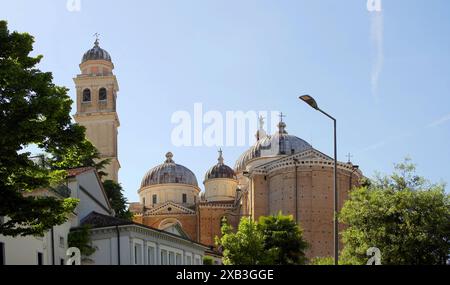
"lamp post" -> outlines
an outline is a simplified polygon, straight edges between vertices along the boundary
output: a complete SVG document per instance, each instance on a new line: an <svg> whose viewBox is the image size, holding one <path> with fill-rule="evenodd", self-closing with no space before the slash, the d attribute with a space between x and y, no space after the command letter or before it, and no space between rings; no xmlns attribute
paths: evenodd
<svg viewBox="0 0 450 285"><path fill-rule="evenodd" d="M309 95L304 95L299 97L299 98L311 107L316 110L320 112L332 120L334 124L334 255L335 265L338 265L339 251L339 244L338 219L337 215L338 211L338 198L337 175L337 123L336 119L319 108L317 103L314 98Z"/></svg>

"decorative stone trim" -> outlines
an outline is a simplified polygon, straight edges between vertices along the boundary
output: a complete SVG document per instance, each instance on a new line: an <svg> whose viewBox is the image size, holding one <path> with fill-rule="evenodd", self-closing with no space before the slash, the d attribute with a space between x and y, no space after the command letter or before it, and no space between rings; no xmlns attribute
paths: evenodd
<svg viewBox="0 0 450 285"><path fill-rule="evenodd" d="M278 160L269 162L265 164L261 165L257 167L253 170L253 174L263 175L267 175L272 172L278 170L290 167L295 167L296 165L299 167L305 166L334 167L334 160L322 153L314 149L310 149L301 153L282 158ZM338 169L348 171L354 171L354 165L346 163L338 162ZM294 163L294 158L298 159L299 163ZM357 170L358 175L359 174L362 176L361 170Z"/></svg>
<svg viewBox="0 0 450 285"><path fill-rule="evenodd" d="M203 204L199 204L199 208L214 208L229 209L233 209L234 207L234 203L232 204L227 204L205 203L201 203Z"/></svg>
<svg viewBox="0 0 450 285"><path fill-rule="evenodd" d="M142 226L134 224L135 225L125 225L119 226L119 232L125 232L136 233L141 234L147 237L152 237L161 240L180 244L186 246L194 246L198 248L203 250L209 248L205 245L199 244L193 241L188 240L168 234ZM92 234L114 234L115 235L117 230L115 226L112 227L96 228L90 230Z"/></svg>
<svg viewBox="0 0 450 285"><path fill-rule="evenodd" d="M148 215L158 215L158 213L157 212L166 207L169 206L181 211L185 213L176 213L179 214L195 214L195 211L192 210L172 202L167 202L163 204L151 209L147 210L145 214ZM163 214L168 214L166 213L165 213Z"/></svg>

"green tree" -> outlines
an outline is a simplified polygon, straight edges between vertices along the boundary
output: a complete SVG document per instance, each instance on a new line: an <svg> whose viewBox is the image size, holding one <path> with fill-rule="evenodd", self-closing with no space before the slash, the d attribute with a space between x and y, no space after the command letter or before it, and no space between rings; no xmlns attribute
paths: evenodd
<svg viewBox="0 0 450 285"><path fill-rule="evenodd" d="M335 262L333 257L316 257L318 258L313 258L310 263L310 265L324 265L328 266L335 265Z"/></svg>
<svg viewBox="0 0 450 285"><path fill-rule="evenodd" d="M90 227L89 225L85 225L75 230L70 232L68 236L68 243L69 247L75 247L79 249L83 257L84 256L91 256L96 250L96 248L92 246Z"/></svg>
<svg viewBox="0 0 450 285"><path fill-rule="evenodd" d="M72 123L70 114L72 102L67 94L67 88L56 86L52 81L52 74L48 72L41 72L36 66L41 60L43 56L31 57L30 53L33 49L34 38L28 34L15 32L9 33L6 21L0 21L0 198L0 216L6 216L10 219L5 223L0 225L0 234L13 236L22 235L41 235L55 225L63 223L67 220L67 214L75 208L77 201L73 199L58 199L46 197L34 197L30 194L36 189L47 188L57 184L64 176L64 170L56 170L34 162L28 149L33 146L50 155L62 155L70 148L84 141L84 128Z"/></svg>
<svg viewBox="0 0 450 285"><path fill-rule="evenodd" d="M105 166L109 164L111 160L107 159L102 160L99 152L91 142L84 138L80 143L73 145L66 149L54 153L51 162L51 167L56 170L65 170L74 168L85 167L92 167L96 168L98 173L101 178L107 175L103 170Z"/></svg>
<svg viewBox="0 0 450 285"><path fill-rule="evenodd" d="M204 256L203 261L203 265L214 265L214 261L212 257L210 256Z"/></svg>
<svg viewBox="0 0 450 285"><path fill-rule="evenodd" d="M308 247L307 243L303 238L302 230L295 222L292 216L283 216L280 212L277 216L260 217L258 225L258 228L262 233L264 237L264 248L274 259L272 264L277 265L296 265L305 264L306 262L305 252Z"/></svg>
<svg viewBox="0 0 450 285"><path fill-rule="evenodd" d="M127 206L127 200L123 193L123 189L121 185L111 180L107 180L103 182L103 186L110 202L112 207L115 211L116 217L123 219L130 220L132 219L133 215L129 210Z"/></svg>
<svg viewBox="0 0 450 285"><path fill-rule="evenodd" d="M234 233L232 227L224 220L222 227L222 238L216 237L216 244L222 248L223 252L223 264L228 265L298 265L306 263L305 252L307 248L307 243L303 240L302 231L296 224L291 216L283 216L281 213L275 216L261 217L258 223L249 218L245 218L241 219L237 232Z"/></svg>
<svg viewBox="0 0 450 285"><path fill-rule="evenodd" d="M340 214L340 221L348 225L342 236L345 246L342 252L342 261L347 264L365 264L368 259L366 252L369 247L376 247L381 250L382 264L408 265L427 264L444 264L446 259L450 252L450 202L449 195L445 193L445 185L432 185L423 178L415 174L415 167L408 158L404 163L397 165L393 174L384 176L378 175L376 179L365 185L352 191Z"/></svg>
<svg viewBox="0 0 450 285"><path fill-rule="evenodd" d="M223 263L226 265L266 265L270 264L272 259L266 252L264 248L264 237L261 231L258 230L257 223L248 218L243 218L240 223L236 233L233 232L233 228L225 221L222 227L222 237L220 238L216 237L216 242L223 250Z"/></svg>

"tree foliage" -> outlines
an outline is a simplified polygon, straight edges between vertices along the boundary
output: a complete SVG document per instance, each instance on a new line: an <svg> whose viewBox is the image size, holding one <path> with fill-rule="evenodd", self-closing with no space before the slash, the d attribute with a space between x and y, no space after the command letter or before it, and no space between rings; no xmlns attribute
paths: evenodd
<svg viewBox="0 0 450 285"><path fill-rule="evenodd" d="M127 220L131 220L133 216L129 210L127 206L127 200L123 193L123 189L121 185L111 180L107 180L103 182L103 186L113 209L115 210L116 217Z"/></svg>
<svg viewBox="0 0 450 285"><path fill-rule="evenodd" d="M214 261L212 257L210 256L204 256L203 259L203 265L214 265Z"/></svg>
<svg viewBox="0 0 450 285"><path fill-rule="evenodd" d="M79 249L82 255L87 257L92 255L96 250L96 248L92 246L91 237L90 227L89 225L85 225L85 226L70 232L68 236L68 243L69 247L75 247Z"/></svg>
<svg viewBox="0 0 450 285"><path fill-rule="evenodd" d="M47 167L32 160L31 155L27 150L30 146L34 146L51 156L64 156L69 149L80 144L84 139L84 128L72 123L70 115L72 102L66 88L57 86L52 82L53 78L50 72L41 72L36 66L41 60L43 56L31 57L30 53L33 49L34 38L27 33L9 32L6 21L0 21L0 198L0 216L8 216L8 222L0 225L0 234L7 235L41 235L53 226L65 222L67 214L75 208L77 202L72 199L39 198L23 193L30 193L34 190L50 187L64 176L64 170L56 170L52 167Z"/></svg>
<svg viewBox="0 0 450 285"><path fill-rule="evenodd" d="M84 138L80 143L75 144L63 150L53 154L53 157L51 163L51 167L55 170L64 170L82 167L95 167L100 177L101 178L107 175L103 170L105 166L110 163L110 159L101 159L100 153L91 142Z"/></svg>
<svg viewBox="0 0 450 285"><path fill-rule="evenodd" d="M257 223L248 218L242 218L236 233L233 232L233 228L226 222L223 223L222 230L222 238L216 238L217 243L223 248L223 265L266 265L270 264L270 258L266 253L264 247L264 237L257 227Z"/></svg>
<svg viewBox="0 0 450 285"><path fill-rule="evenodd" d="M228 223L224 222L222 228L222 238L216 238L216 242L223 250L223 263L226 265L274 265L305 264L305 252L307 245L302 236L302 232L290 216L284 216L280 214L269 217L261 217L259 223L254 221L249 218L243 218L239 225L236 234Z"/></svg>
<svg viewBox="0 0 450 285"><path fill-rule="evenodd" d="M310 265L324 265L328 266L335 265L335 261L333 257L316 257L311 260Z"/></svg>
<svg viewBox="0 0 450 285"><path fill-rule="evenodd" d="M446 259L450 252L450 202L449 195L445 193L444 185L434 185L429 183L422 177L415 175L415 166L407 159L404 163L397 165L393 174L384 176L378 175L376 179L367 185L352 191L350 198L345 204L340 214L340 221L348 225L342 236L345 246L342 252L342 261L347 264L365 264L367 260L366 252L369 247L376 247L381 250L382 264L410 265L425 264L445 264Z"/></svg>
<svg viewBox="0 0 450 285"><path fill-rule="evenodd" d="M302 230L295 222L292 216L284 216L280 213L276 216L260 217L258 225L258 228L262 233L264 237L264 248L273 258L272 264L279 265L296 265L305 264L306 262L305 252L308 247L307 243L303 238L303 234Z"/></svg>

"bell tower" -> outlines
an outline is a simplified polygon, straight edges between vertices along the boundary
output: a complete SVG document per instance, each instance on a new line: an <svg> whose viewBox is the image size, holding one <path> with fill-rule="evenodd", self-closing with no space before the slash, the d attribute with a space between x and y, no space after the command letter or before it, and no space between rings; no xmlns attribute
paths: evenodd
<svg viewBox="0 0 450 285"><path fill-rule="evenodd" d="M87 139L99 150L102 159L110 159L110 164L105 167L105 171L108 175L104 180L112 180L118 183L118 173L120 168L120 164L118 158L118 130L120 123L116 109L117 92L120 91L116 77L113 73L114 66L110 54L99 46L98 34L97 37L93 48L89 50L84 54L81 64L79 65L81 72L74 80L76 86L77 102L77 112L74 117L77 123L85 127Z"/></svg>

